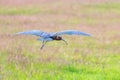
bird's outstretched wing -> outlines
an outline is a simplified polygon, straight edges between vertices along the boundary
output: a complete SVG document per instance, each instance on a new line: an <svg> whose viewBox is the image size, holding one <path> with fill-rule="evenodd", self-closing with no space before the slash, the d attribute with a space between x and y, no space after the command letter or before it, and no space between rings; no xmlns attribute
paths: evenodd
<svg viewBox="0 0 120 80"><path fill-rule="evenodd" d="M64 30L66 31L54 32L56 33L51 33L51 36L64 35L62 34L73 35L79 35L88 36L92 36L90 34L76 30Z"/></svg>
<svg viewBox="0 0 120 80"><path fill-rule="evenodd" d="M39 30L31 30L29 31L25 31L16 33L15 35L21 34L30 35L40 36L41 37L45 37L49 35L50 34Z"/></svg>

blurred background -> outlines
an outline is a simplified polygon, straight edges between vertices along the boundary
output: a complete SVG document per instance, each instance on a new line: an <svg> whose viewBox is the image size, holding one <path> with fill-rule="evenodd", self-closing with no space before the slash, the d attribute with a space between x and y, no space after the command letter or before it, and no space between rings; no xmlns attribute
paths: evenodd
<svg viewBox="0 0 120 80"><path fill-rule="evenodd" d="M0 79L3 80L41 80L39 79L46 80L101 80L120 80L120 69L119 71L120 65L120 0L0 0ZM62 36L68 41L69 45L67 46L62 42L56 42L56 41L48 43L43 50L40 50L41 43L35 40L38 38L35 36L27 36L23 35L19 36L12 36L17 32L29 30L41 30L47 32L53 32L72 29L81 31L89 33L93 35L92 37L73 36L71 37L66 35Z"/></svg>
<svg viewBox="0 0 120 80"><path fill-rule="evenodd" d="M15 1L9 0L0 0L0 23L1 27L0 28L2 28L6 27L8 31L10 28L11 32L13 30L14 32L19 30L19 31L31 29L39 29L45 31L57 31L67 29L76 29L85 31L98 34L103 31L109 33L109 31L115 32L114 31L114 30L118 30L119 26L120 18L119 20L120 15L119 15L120 13L119 8L120 10L119 1L119 0L96 0L55 0L14 0ZM100 30L102 31L97 31Z"/></svg>

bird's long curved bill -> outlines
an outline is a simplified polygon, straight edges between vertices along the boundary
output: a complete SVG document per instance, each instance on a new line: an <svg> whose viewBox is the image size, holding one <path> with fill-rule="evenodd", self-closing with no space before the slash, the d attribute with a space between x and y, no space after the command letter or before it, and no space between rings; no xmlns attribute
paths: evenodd
<svg viewBox="0 0 120 80"><path fill-rule="evenodd" d="M66 45L68 45L67 40L66 42L63 38L62 41L64 41Z"/></svg>

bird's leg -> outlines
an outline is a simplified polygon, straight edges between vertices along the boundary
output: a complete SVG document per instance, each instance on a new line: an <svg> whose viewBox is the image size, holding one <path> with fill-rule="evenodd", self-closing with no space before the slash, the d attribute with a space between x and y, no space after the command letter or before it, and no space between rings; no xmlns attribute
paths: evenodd
<svg viewBox="0 0 120 80"><path fill-rule="evenodd" d="M47 42L48 41L44 41L43 40L42 45L40 49L44 49L43 48Z"/></svg>
<svg viewBox="0 0 120 80"><path fill-rule="evenodd" d="M68 45L67 40L66 42L63 38L62 41L63 41L67 44L65 45Z"/></svg>
<svg viewBox="0 0 120 80"><path fill-rule="evenodd" d="M44 46L44 41L42 41L42 45L40 49L42 49Z"/></svg>
<svg viewBox="0 0 120 80"><path fill-rule="evenodd" d="M45 41L44 45L48 42L46 41Z"/></svg>

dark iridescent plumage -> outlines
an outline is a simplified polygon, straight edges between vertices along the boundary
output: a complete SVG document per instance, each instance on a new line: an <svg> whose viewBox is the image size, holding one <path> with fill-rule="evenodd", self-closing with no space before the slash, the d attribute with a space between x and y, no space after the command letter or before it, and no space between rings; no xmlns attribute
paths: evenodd
<svg viewBox="0 0 120 80"><path fill-rule="evenodd" d="M42 41L42 43L41 50L43 48L45 44L49 41L57 40L58 41L63 40L67 45L67 42L60 36L58 35L65 35L63 34L70 35L79 35L88 36L92 36L90 34L76 30L67 30L53 33L49 33L38 30L31 30L29 31L19 32L15 34L20 34L31 35L35 35L39 37L37 40Z"/></svg>

